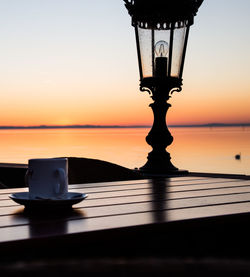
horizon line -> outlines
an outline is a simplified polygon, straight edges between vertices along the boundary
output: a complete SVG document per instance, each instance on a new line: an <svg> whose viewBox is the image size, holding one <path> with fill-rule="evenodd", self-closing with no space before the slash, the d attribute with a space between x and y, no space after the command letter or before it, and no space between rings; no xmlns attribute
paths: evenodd
<svg viewBox="0 0 250 277"><path fill-rule="evenodd" d="M86 124L82 125L40 125L20 126L0 126L0 129L52 129L90 129L115 128L119 129L132 128L149 128L153 126L149 125L97 125ZM180 127L185 128L183 127L189 128L193 127L197 128L202 127L246 127L250 126L250 123L206 123L204 124L169 124L168 127L176 127L176 128Z"/></svg>

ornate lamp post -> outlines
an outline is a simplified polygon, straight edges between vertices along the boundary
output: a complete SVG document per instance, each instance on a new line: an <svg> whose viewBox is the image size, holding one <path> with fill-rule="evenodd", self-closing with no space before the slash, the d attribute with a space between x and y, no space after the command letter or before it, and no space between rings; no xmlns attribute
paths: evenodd
<svg viewBox="0 0 250 277"><path fill-rule="evenodd" d="M180 172L171 162L170 154L166 151L166 147L172 143L173 139L166 125L166 114L171 105L167 102L171 95L175 91L180 92L182 89L182 76L190 26L193 24L193 20L203 0L124 0L127 9L132 19L132 25L135 29L140 78L140 90L149 92L154 102L149 106L153 109L154 119L153 125L146 139L147 143L152 146L153 150L148 155L148 161L140 170L145 173L166 174L179 174Z"/></svg>

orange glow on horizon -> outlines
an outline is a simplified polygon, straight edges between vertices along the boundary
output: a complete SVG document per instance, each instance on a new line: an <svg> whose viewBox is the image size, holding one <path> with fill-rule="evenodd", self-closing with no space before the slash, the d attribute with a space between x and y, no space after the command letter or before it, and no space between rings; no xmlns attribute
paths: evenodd
<svg viewBox="0 0 250 277"><path fill-rule="evenodd" d="M2 109L4 116L0 118L0 126L27 126L50 125L135 125L152 125L153 121L153 114L151 108L147 105L152 101L145 102L139 103L119 105L115 107L106 105L102 108L88 109L88 107L76 110L74 108L66 110L62 109L55 110L47 108L45 111L43 107L36 106L36 109L32 110L26 107L12 107L11 113L8 106L6 110ZM172 101L172 105L167 114L167 125L174 125L202 124L215 123L250 123L250 113L248 109L247 100L236 108L233 103L227 103L223 109L222 104L206 101L206 103L187 102L187 104L180 101Z"/></svg>
<svg viewBox="0 0 250 277"><path fill-rule="evenodd" d="M135 84L126 86L119 86L119 83L115 83L109 88L104 88L100 94L97 86L93 88L89 87L89 93L83 93L77 84L73 94L67 87L60 90L57 89L52 93L43 94L41 89L41 93L32 95L21 93L15 97L10 105L8 98L4 93L0 107L2 115L0 118L0 126L28 126L51 125L145 125L151 126L153 122L153 114L149 104L153 102L148 94L140 92L137 86L138 80ZM200 84L191 83L189 79L184 84L182 93L175 93L170 100L172 106L167 113L167 125L174 125L202 124L215 123L250 123L250 113L249 108L250 96L246 94L239 96L235 99L234 90L226 85L224 89L217 92L212 86L208 86L200 93ZM118 92L116 87L121 87Z"/></svg>

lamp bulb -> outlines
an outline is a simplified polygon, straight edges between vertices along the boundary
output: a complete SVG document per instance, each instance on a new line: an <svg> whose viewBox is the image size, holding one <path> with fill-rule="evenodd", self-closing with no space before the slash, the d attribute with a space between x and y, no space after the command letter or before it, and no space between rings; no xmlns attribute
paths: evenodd
<svg viewBox="0 0 250 277"><path fill-rule="evenodd" d="M169 46L167 42L163 40L158 41L155 45L155 53L157 57L166 57L168 54L169 50Z"/></svg>

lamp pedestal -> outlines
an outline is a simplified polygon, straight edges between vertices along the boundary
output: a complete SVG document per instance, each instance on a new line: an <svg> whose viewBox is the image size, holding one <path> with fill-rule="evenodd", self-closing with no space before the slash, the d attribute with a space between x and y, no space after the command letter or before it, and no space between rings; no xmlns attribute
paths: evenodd
<svg viewBox="0 0 250 277"><path fill-rule="evenodd" d="M166 115L168 110L171 106L165 99L159 98L161 99L156 99L154 103L150 104L151 109L152 108L154 116L154 120L153 125L146 139L147 143L154 149L148 154L147 160L148 159L147 163L143 167L139 168L142 173L150 174L169 175L175 175L186 174L188 171L181 171L172 164L170 154L166 151L166 147L170 145L173 141L173 137L168 129L166 122Z"/></svg>

